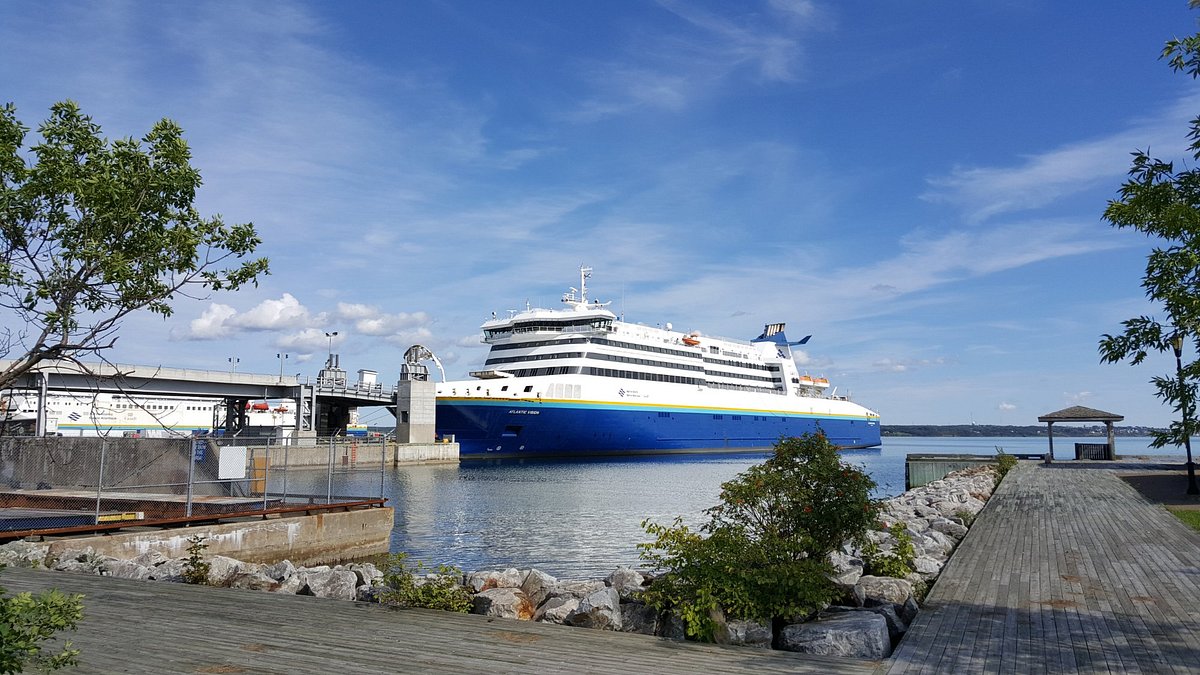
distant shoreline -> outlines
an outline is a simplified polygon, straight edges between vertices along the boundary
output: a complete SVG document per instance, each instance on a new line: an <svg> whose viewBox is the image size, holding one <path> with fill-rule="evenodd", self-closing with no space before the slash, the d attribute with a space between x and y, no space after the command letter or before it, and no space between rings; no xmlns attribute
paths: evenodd
<svg viewBox="0 0 1200 675"><path fill-rule="evenodd" d="M966 424L958 425L891 425L883 424L881 430L881 435L885 437L1047 437L1047 429L1045 425L1018 426ZM1055 428L1055 435L1065 437L1103 437L1107 435L1104 425L1082 426L1070 426L1060 425ZM1144 437L1159 429L1149 427L1127 426L1116 426L1113 431L1117 437Z"/></svg>

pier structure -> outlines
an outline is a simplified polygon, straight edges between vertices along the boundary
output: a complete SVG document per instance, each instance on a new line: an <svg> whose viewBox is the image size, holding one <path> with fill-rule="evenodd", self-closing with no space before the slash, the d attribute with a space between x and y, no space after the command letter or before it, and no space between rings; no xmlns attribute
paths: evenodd
<svg viewBox="0 0 1200 675"><path fill-rule="evenodd" d="M384 406L395 412L397 405L396 387L377 383L375 370L360 370L358 382L350 382L339 366L337 354L331 354L326 366L315 379L305 377L175 368L161 366L99 363L81 365L68 361L48 361L40 364L14 387L38 391L40 402L36 435L46 434L45 400L49 391L57 391L154 396L204 397L219 398L225 401L224 431L235 434L246 427L246 406L250 401L266 399L293 400L297 410L293 435L298 439L334 435L338 429L345 430L351 409L359 407ZM401 406L408 410L409 404L400 400ZM0 368L10 362L0 360Z"/></svg>

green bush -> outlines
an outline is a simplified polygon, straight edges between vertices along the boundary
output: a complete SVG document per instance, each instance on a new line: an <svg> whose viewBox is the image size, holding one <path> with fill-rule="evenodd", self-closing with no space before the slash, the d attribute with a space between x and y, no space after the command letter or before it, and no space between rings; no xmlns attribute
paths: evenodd
<svg viewBox="0 0 1200 675"><path fill-rule="evenodd" d="M697 530L689 529L678 517L670 526L643 521L642 526L656 540L638 545L642 560L662 574L642 593L645 602L660 610L671 610L685 620L688 636L711 641L720 615L772 624L777 619L809 615L825 606L835 594L829 555L848 541L860 542L875 520L878 506L869 498L874 482L861 469L842 463L836 447L822 434L809 434L802 437L781 439L775 446L773 456L722 485L721 503L705 511L709 520Z"/></svg>
<svg viewBox="0 0 1200 675"><path fill-rule="evenodd" d="M382 589L379 595L380 602L391 606L425 608L464 613L469 612L472 602L470 595L460 583L462 572L459 568L447 565L438 565L434 570L436 576L424 577L427 569L420 560L411 570L407 564L407 553L396 553L388 556L382 565L383 577Z"/></svg>
<svg viewBox="0 0 1200 675"><path fill-rule="evenodd" d="M1017 464L1017 460L1015 456L1005 453L1002 448L997 447L996 461L997 465L997 476L994 484L998 486L1003 479Z"/></svg>
<svg viewBox="0 0 1200 675"><path fill-rule="evenodd" d="M208 546L204 542L206 537L197 534L188 538L189 545L186 549L188 555L183 567L182 576L185 583L201 585L207 584L211 564L204 560L203 553Z"/></svg>
<svg viewBox="0 0 1200 675"><path fill-rule="evenodd" d="M0 587L0 674L21 673L26 666L48 671L76 665L79 653L68 640L58 653L43 654L41 643L52 638L56 632L66 629L74 630L83 615L82 595L68 595L56 590L50 590L34 595L27 592L8 597L4 588Z"/></svg>
<svg viewBox="0 0 1200 675"><path fill-rule="evenodd" d="M867 542L863 547L864 574L897 578L905 578L914 571L915 549L912 538L908 531L905 523L899 522L892 525L889 529L895 540L895 544L891 552L881 554L879 545L872 541Z"/></svg>

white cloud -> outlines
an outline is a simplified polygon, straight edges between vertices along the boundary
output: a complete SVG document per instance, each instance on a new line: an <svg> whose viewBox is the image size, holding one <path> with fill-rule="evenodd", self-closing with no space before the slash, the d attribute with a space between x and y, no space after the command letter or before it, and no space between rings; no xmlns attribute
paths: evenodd
<svg viewBox="0 0 1200 675"><path fill-rule="evenodd" d="M332 337L332 343L330 337L326 335L326 331L316 328L309 328L282 336L275 341L275 345L281 349L293 350L301 354L301 362L309 359L314 353L325 352L331 344L335 348L344 342L345 336L341 334Z"/></svg>
<svg viewBox="0 0 1200 675"><path fill-rule="evenodd" d="M981 222L1000 214L1042 207L1058 199L1104 183L1116 184L1129 171L1130 153L1137 149L1149 149L1152 155L1170 159L1183 150L1187 122L1200 102L1200 95L1192 95L1181 99L1154 119L1138 121L1131 129L1104 137L1064 145L1049 151L1027 156L1021 164L1007 167L958 167L945 176L929 178L930 189L921 197L927 201L947 203L960 207L971 222Z"/></svg>
<svg viewBox="0 0 1200 675"><path fill-rule="evenodd" d="M230 323L240 328L267 331L301 327L312 323L313 319L307 308L300 304L296 298L288 293L284 293L279 300L265 300L255 307L230 319Z"/></svg>
<svg viewBox="0 0 1200 675"><path fill-rule="evenodd" d="M1063 397L1069 403L1073 405L1080 405L1092 398L1094 394L1089 391L1081 391L1079 392L1064 392Z"/></svg>
<svg viewBox="0 0 1200 675"><path fill-rule="evenodd" d="M173 330L172 335L173 339L188 340L212 340L226 337L233 332L226 322L238 312L232 307L218 303L213 303L197 318L190 321L187 331Z"/></svg>
<svg viewBox="0 0 1200 675"><path fill-rule="evenodd" d="M1010 412L1016 410L1017 406L1013 404L1006 402L1002 402L998 404L997 409L1001 412Z"/></svg>

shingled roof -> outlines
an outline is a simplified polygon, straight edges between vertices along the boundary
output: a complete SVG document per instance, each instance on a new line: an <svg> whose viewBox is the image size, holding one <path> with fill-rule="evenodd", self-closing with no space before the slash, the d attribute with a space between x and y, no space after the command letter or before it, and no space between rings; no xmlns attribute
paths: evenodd
<svg viewBox="0 0 1200 675"><path fill-rule="evenodd" d="M1083 406L1074 406L1038 417L1039 422L1119 422L1124 420L1123 416Z"/></svg>

